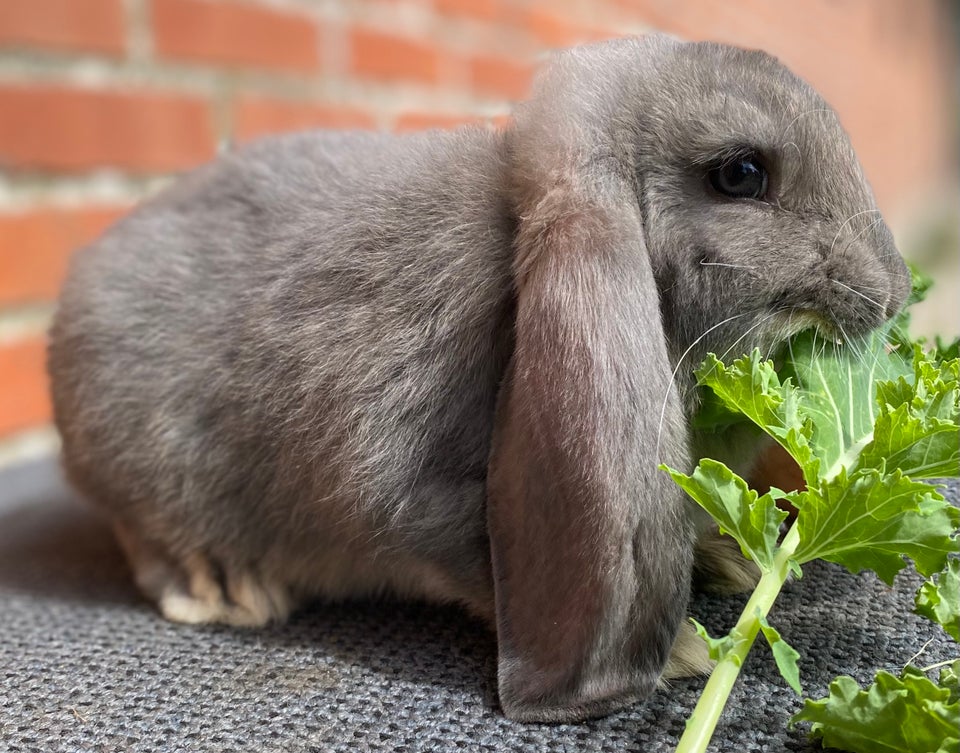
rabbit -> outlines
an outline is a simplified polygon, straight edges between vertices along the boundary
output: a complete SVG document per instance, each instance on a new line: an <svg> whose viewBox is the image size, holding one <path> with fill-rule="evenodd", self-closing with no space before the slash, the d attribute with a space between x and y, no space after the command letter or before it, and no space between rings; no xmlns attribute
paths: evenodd
<svg viewBox="0 0 960 753"><path fill-rule="evenodd" d="M707 671L710 658L685 619L698 537L701 567L733 581L751 579L751 566L738 562L658 463L689 471L702 450L747 469L752 451L691 432L698 394L692 369L704 356L770 348L811 325L832 337L857 338L891 317L905 301L910 279L837 116L811 88L766 53L654 35L599 43L557 53L537 76L531 96L501 130L477 126L415 134L312 132L266 138L222 155L149 199L73 258L50 333L48 366L66 473L76 488L110 519L142 591L173 621L257 626L284 618L303 601L384 595L459 603L495 628L500 706L514 720L568 722L603 715L648 696L664 677Z"/></svg>

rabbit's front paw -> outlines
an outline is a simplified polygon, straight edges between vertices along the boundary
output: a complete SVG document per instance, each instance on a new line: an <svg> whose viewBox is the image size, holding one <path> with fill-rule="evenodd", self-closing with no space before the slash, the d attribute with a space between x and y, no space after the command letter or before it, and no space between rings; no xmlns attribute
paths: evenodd
<svg viewBox="0 0 960 753"><path fill-rule="evenodd" d="M252 570L232 570L219 566L202 553L195 553L178 561L153 544L146 543L126 526L116 525L115 530L134 572L137 585L146 596L155 602L163 616L171 621L190 624L218 623L246 627L258 627L285 620L292 609L290 594L284 585L265 580Z"/></svg>
<svg viewBox="0 0 960 753"><path fill-rule="evenodd" d="M206 623L220 623L245 627L262 627L271 621L284 621L290 612L289 598L285 589L264 582L250 571L225 571L217 578L209 561L202 555L193 555L182 563L188 577L188 587L184 589L175 583L167 584L159 598L158 605L164 617L172 621L191 624Z"/></svg>
<svg viewBox="0 0 960 753"><path fill-rule="evenodd" d="M661 681L671 679L709 674L716 663L710 658L707 643L698 635L693 625L685 620L681 624L670 655L661 677Z"/></svg>
<svg viewBox="0 0 960 753"><path fill-rule="evenodd" d="M738 542L730 536L720 534L715 526L701 536L697 544L695 554L694 577L695 584L703 591L725 595L748 592L753 590L759 581L761 573L757 565L743 555Z"/></svg>

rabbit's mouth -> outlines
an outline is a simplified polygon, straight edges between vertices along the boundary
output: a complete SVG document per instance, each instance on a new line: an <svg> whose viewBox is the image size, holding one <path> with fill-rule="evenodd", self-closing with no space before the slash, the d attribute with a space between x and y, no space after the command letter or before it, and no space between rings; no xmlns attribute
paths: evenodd
<svg viewBox="0 0 960 753"><path fill-rule="evenodd" d="M779 342L785 343L805 331L812 331L827 344L844 345L865 335L861 331L851 332L838 323L828 315L813 309L793 309L779 314L777 323L778 329ZM870 327L867 332L874 331Z"/></svg>
<svg viewBox="0 0 960 753"><path fill-rule="evenodd" d="M843 329L832 319L828 316L816 312L812 312L813 323L809 329L813 329L816 333L828 342L832 342L839 345L844 343L846 339Z"/></svg>
<svg viewBox="0 0 960 753"><path fill-rule="evenodd" d="M771 321L770 332L769 336L774 344L783 343L804 331L815 330L827 340L835 342L841 340L841 333L835 324L821 312L811 309L798 307L778 311Z"/></svg>

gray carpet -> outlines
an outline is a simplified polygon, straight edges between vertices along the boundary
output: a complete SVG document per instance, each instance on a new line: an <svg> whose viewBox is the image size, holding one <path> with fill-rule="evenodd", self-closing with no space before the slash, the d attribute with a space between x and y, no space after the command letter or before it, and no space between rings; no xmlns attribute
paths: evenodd
<svg viewBox="0 0 960 753"><path fill-rule="evenodd" d="M495 705L495 641L483 627L453 608L387 603L320 604L295 616L288 624L261 631L177 626L163 621L135 592L118 551L103 524L81 507L63 486L54 462L44 460L0 474L0 750L9 751L459 751L672 751L704 680L679 681L647 702L607 718L580 725L522 725L506 720ZM771 619L802 655L802 678L811 695L820 696L833 675L847 673L865 681L876 667L897 671L931 637L923 662L932 663L957 653L957 646L909 611L917 579L902 576L892 591L871 575L852 576L830 564L809 565L803 580L788 584ZM778 676L767 650L759 646L748 660L713 745L715 751L810 751L803 730L787 731L785 722L800 703ZM744 600L697 596L692 612L716 634L731 626ZM955 483L949 491L955 501L960 490Z"/></svg>

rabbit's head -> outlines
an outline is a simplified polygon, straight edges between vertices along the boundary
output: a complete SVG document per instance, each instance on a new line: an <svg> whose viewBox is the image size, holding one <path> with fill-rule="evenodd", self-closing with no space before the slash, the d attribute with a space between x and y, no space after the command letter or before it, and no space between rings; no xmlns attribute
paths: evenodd
<svg viewBox="0 0 960 753"><path fill-rule="evenodd" d="M691 393L692 370L709 351L728 356L774 345L799 329L815 325L832 338L857 338L897 312L909 291L909 275L880 216L850 144L834 112L811 88L768 55L715 44L686 44L655 36L577 48L561 55L539 77L532 100L520 107L507 137L513 199L519 219L514 272L518 298L515 354L500 402L489 480L488 524L491 536L500 638L501 699L509 714L523 718L571 718L650 691L664 664L686 606L691 538L682 500L656 464L689 467L683 394Z"/></svg>
<svg viewBox="0 0 960 753"><path fill-rule="evenodd" d="M523 215L529 213L563 175L580 180L619 181L642 224L642 253L648 254L655 275L671 360L696 366L709 351L736 356L757 346L766 351L800 329L815 326L832 340L855 339L878 326L901 308L910 290L910 278L835 111L809 86L768 54L709 43L685 44L660 35L580 48L560 57L541 79L539 96L521 111L514 142Z"/></svg>
<svg viewBox="0 0 960 753"><path fill-rule="evenodd" d="M758 346L766 350L796 331L814 325L832 339L858 338L900 310L910 290L910 277L876 205L857 158L835 112L813 90L768 55L713 45L673 45L665 54L658 79L643 81L675 96L639 95L636 177L647 248L653 262L672 356L676 359L695 342L688 360L696 365L708 351L737 355Z"/></svg>

